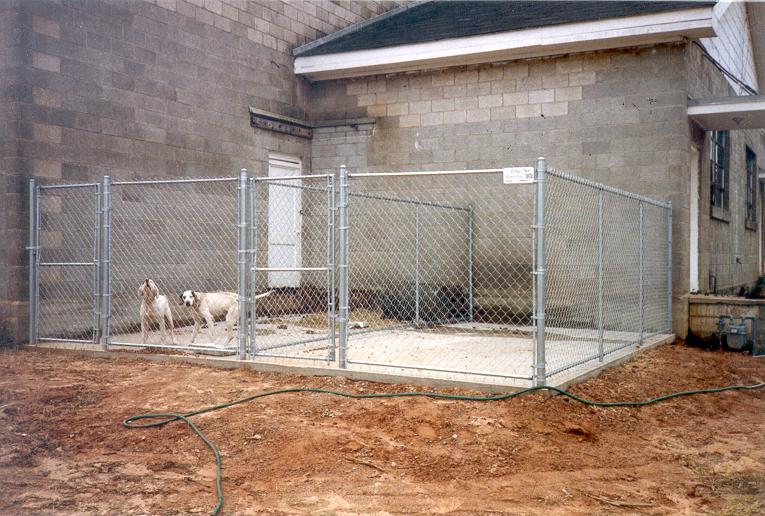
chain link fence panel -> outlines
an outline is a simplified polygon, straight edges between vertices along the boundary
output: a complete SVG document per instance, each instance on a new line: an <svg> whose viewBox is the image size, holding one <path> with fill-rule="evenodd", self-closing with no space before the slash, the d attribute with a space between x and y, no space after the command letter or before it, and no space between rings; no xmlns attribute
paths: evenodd
<svg viewBox="0 0 765 516"><path fill-rule="evenodd" d="M401 371L414 370L415 374L442 373L458 378L475 377L531 378L532 246L533 185L503 185L501 171L484 174L459 174L399 176L351 177L348 212L350 233L349 276L349 323L348 362L354 366L387 367Z"/></svg>
<svg viewBox="0 0 765 516"><path fill-rule="evenodd" d="M238 198L236 177L211 180L113 182L111 186L111 298L110 343L131 346L143 345L209 348L235 348L235 333L229 312L233 310L230 299L210 310L214 327L210 328L201 310L209 293L229 293L229 298L237 299L238 228L237 223ZM139 292L148 279L153 281L161 298L152 318L146 339L142 335L140 310L143 295ZM172 317L173 337L166 333L164 339L159 329L162 318L169 322L163 309L166 304ZM195 305L199 307L200 329L194 341Z"/></svg>
<svg viewBox="0 0 765 516"><path fill-rule="evenodd" d="M548 377L554 377L584 364L609 361L611 355L624 350L633 350L647 338L671 331L669 297L670 282L669 229L671 208L656 201L613 189L554 170L548 170L546 177L545 205L546 291L546 329L545 342Z"/></svg>

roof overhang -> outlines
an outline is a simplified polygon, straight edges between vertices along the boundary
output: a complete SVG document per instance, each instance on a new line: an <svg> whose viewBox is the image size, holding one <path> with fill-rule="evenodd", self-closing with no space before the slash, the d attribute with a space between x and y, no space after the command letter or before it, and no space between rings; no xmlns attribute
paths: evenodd
<svg viewBox="0 0 765 516"><path fill-rule="evenodd" d="M765 129L765 95L753 96L694 99L689 99L688 106L688 116L706 130Z"/></svg>
<svg viewBox="0 0 765 516"><path fill-rule="evenodd" d="M295 59L295 74L306 76L313 80L324 80L447 67L496 61L522 59L567 53L591 51L671 42L689 38L715 37L712 7L701 7L660 13L551 26L390 47L301 57Z"/></svg>

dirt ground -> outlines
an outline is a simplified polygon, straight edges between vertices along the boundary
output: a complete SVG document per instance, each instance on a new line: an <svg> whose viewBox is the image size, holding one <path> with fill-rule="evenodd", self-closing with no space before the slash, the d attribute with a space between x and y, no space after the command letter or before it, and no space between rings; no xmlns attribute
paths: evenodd
<svg viewBox="0 0 765 516"><path fill-rule="evenodd" d="M310 394L279 396L197 417L196 422L218 446L223 456L224 514L390 514L413 513L466 514L765 514L765 390L692 397L643 408L588 408L558 396L532 395L510 401L483 403L407 398L357 401ZM214 505L214 460L209 451L182 422L155 429L127 430L120 423L128 415L152 411L183 411L271 389L306 386L364 392L420 389L330 378L312 378L142 361L96 359L34 351L0 351L0 514L153 514L208 513ZM597 400L637 400L679 390L765 381L765 359L670 345L643 353L630 362L574 387L574 393Z"/></svg>

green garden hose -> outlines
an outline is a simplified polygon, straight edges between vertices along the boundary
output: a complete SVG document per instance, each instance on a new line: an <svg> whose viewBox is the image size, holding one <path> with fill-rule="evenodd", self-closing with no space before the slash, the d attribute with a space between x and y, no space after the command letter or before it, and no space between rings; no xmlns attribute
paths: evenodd
<svg viewBox="0 0 765 516"><path fill-rule="evenodd" d="M457 395L426 392L411 392L356 394L312 388L295 388L264 392L243 398L181 414L173 413L164 413L144 414L132 416L123 421L123 425L128 428L147 428L161 426L177 421L182 421L188 424L197 435L212 451L216 459L217 471L216 483L217 503L212 512L213 516L218 514L223 504L222 483L222 463L220 454L217 448L189 418L198 415L223 409L264 397L292 393L308 393L325 394L355 399L408 397L424 397L436 399L475 401L497 401L514 398L531 392L545 390L557 393L587 406L604 407L640 407L684 396L719 393L727 391L759 389L765 387L765 382L751 385L738 385L719 388L684 391L673 393L643 401L629 401L601 402L584 399L565 390L549 386L539 386L497 395L482 396ZM149 422L137 423L143 420L149 420Z"/></svg>

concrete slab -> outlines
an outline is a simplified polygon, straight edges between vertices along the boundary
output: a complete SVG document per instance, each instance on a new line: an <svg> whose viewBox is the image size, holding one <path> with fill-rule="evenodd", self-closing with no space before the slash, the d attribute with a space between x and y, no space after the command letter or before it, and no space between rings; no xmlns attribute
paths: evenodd
<svg viewBox="0 0 765 516"><path fill-rule="evenodd" d="M466 323L430 328L400 328L384 330L352 332L349 339L347 368L340 368L336 360L327 360L332 344L322 335L316 335L314 342L298 342L305 339L305 328L286 327L281 332L259 325L258 330L270 330L256 337L258 346L279 345L250 360L238 361L233 347L221 350L208 340L205 348L192 350L187 344L190 328L177 329L176 341L186 347L154 344L163 353L127 353L123 351L141 349L140 334L117 335L109 352L101 351L98 345L82 343L46 342L37 345L38 349L58 350L70 349L96 356L143 358L151 360L177 360L220 367L250 367L257 370L310 375L335 375L388 383L411 383L443 387L462 387L494 392L531 387L533 348L532 327ZM638 334L631 332L605 331L603 344L604 360L600 362L596 329L548 328L546 343L548 384L555 386L568 385L597 373L609 365L629 358L635 353ZM661 334L644 340L642 349L674 340L674 335ZM149 342L158 342L159 334L152 331Z"/></svg>

